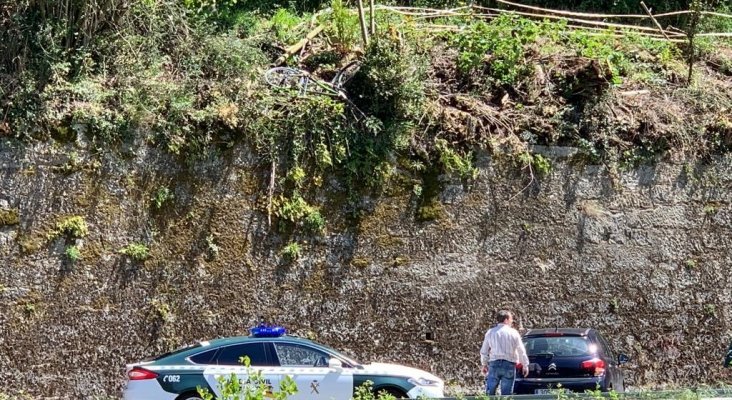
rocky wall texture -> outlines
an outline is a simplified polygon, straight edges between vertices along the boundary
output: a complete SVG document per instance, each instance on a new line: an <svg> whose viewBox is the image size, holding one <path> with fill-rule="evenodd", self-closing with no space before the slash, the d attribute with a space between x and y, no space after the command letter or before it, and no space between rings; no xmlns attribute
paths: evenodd
<svg viewBox="0 0 732 400"><path fill-rule="evenodd" d="M260 315L289 327L293 332L350 352L361 360L392 361L431 370L455 386L469 389L480 386L478 348L497 308L515 309L523 328L555 326L597 327L614 347L634 358L626 371L628 385L715 384L725 378L719 364L732 334L732 163L730 159L646 166L622 173L576 162L572 149L539 149L552 159L552 172L530 184L528 174L484 153L478 156L479 177L469 184L439 176L437 220L418 221L414 178L397 179L385 194L362 197L359 213L349 207L341 180L333 176L307 189L307 200L320 206L328 222L325 234L310 237L278 233L276 218L270 228L266 212L268 172L244 147L189 167L144 146L108 155L64 145L2 143L0 147L0 376L6 394L25 390L38 397L83 398L118 396L124 380L124 365L194 340L245 333ZM88 235L78 238L56 226L68 216L82 216L88 227ZM150 247L150 258L140 262L118 252L122 247L138 241ZM289 240L298 240L303 246L302 258L290 263L279 254ZM160 187L170 188L172 196L158 208L151 199ZM72 263L64 252L72 244L80 249L81 259Z"/></svg>

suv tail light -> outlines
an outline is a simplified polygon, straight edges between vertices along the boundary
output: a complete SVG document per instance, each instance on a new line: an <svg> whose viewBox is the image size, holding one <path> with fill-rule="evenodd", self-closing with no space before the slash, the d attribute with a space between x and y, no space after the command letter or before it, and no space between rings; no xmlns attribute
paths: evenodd
<svg viewBox="0 0 732 400"><path fill-rule="evenodd" d="M152 371L138 367L135 367L128 372L128 376L129 380L141 380L156 379L158 376L158 374Z"/></svg>
<svg viewBox="0 0 732 400"><path fill-rule="evenodd" d="M597 376L602 376L605 371L605 362L598 358L594 358L589 360L583 361L581 364L581 369L585 370L592 375Z"/></svg>

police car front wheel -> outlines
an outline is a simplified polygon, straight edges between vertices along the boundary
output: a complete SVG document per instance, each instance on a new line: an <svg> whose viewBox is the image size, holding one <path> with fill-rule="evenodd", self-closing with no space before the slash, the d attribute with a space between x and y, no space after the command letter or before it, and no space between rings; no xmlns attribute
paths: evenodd
<svg viewBox="0 0 732 400"><path fill-rule="evenodd" d="M198 393L184 393L175 400L203 400Z"/></svg>

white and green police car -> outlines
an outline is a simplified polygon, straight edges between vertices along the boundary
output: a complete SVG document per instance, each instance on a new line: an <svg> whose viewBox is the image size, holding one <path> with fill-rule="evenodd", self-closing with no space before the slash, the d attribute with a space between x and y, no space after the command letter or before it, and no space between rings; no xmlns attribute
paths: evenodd
<svg viewBox="0 0 732 400"><path fill-rule="evenodd" d="M127 375L128 381L123 393L124 400L192 400L201 398L196 389L200 387L220 396L218 377L228 377L233 373L245 381L250 371L260 371L267 385L276 391L285 375L291 377L297 386L297 393L289 398L298 399L348 400L353 397L355 389L367 381L373 382L373 390L379 392L384 391L398 398L443 398L444 381L425 371L398 365L377 363L361 364L333 349L302 338L285 335L282 327L259 327L252 330L252 336L225 338L202 342L158 357L152 360L127 365ZM251 364L249 369L240 364L240 358L247 356Z"/></svg>

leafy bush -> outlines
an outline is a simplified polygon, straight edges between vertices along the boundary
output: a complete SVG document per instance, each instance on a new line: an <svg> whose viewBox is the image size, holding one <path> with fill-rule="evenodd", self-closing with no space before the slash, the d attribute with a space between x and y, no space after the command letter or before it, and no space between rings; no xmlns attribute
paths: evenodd
<svg viewBox="0 0 732 400"><path fill-rule="evenodd" d="M611 30L603 35L599 35L582 31L573 31L569 37L570 43L576 50L578 55L600 61L602 65L607 65L612 75L613 83L617 84L621 84L621 76L627 75L630 68L630 63L626 56L622 51L618 50L618 39L611 36Z"/></svg>
<svg viewBox="0 0 732 400"><path fill-rule="evenodd" d="M81 253L78 247L76 246L67 246L65 250L65 254L69 261L73 263L77 262L81 257Z"/></svg>
<svg viewBox="0 0 732 400"><path fill-rule="evenodd" d="M523 78L531 71L530 66L526 63L525 46L536 41L542 31L542 26L533 21L510 14L503 14L489 23L479 22L472 25L468 30L454 38L455 44L459 51L458 68L465 74L470 74L487 70L490 77L494 78L499 84L512 84Z"/></svg>
<svg viewBox="0 0 732 400"><path fill-rule="evenodd" d="M322 232L325 228L326 223L325 219L318 210L314 210L314 211L306 215L303 224L306 229L311 232L318 233Z"/></svg>
<svg viewBox="0 0 732 400"><path fill-rule="evenodd" d="M467 179L473 179L477 178L479 171L472 165L472 153L462 156L449 146L448 142L443 139L436 139L435 146L438 152L440 161L446 171L452 174L456 174L462 178Z"/></svg>
<svg viewBox="0 0 732 400"><path fill-rule="evenodd" d="M87 224L85 220L82 216L72 216L63 219L57 223L55 229L50 236L54 238L62 235L66 235L73 238L82 238L88 235L89 232Z"/></svg>
<svg viewBox="0 0 732 400"><path fill-rule="evenodd" d="M350 11L344 3L344 0L332 0L331 5L332 12L330 15L330 22L327 26L327 31L339 51L346 52L352 48L359 40L360 28L358 16Z"/></svg>
<svg viewBox="0 0 732 400"><path fill-rule="evenodd" d="M298 37L297 32L295 28L301 20L298 17L286 8L280 8L274 14L271 19L276 38L282 42L287 43L295 41Z"/></svg>
<svg viewBox="0 0 732 400"><path fill-rule="evenodd" d="M530 167L534 175L538 178L543 177L547 175L551 172L552 166L550 160L540 154L532 154L528 152L525 152L518 154L517 158L521 167L526 168Z"/></svg>
<svg viewBox="0 0 732 400"><path fill-rule="evenodd" d="M149 258L149 248L145 244L139 243L131 243L119 250L120 253L125 255L131 258L136 261L143 261Z"/></svg>
<svg viewBox="0 0 732 400"><path fill-rule="evenodd" d="M20 223L19 213L17 209L0 209L0 227L3 226L16 225Z"/></svg>
<svg viewBox="0 0 732 400"><path fill-rule="evenodd" d="M397 398L385 391L380 391L379 393L375 393L373 389L373 382L368 379L365 383L357 387L354 394L353 400L394 400Z"/></svg>
<svg viewBox="0 0 732 400"><path fill-rule="evenodd" d="M347 87L349 93L360 108L385 123L396 122L420 116L425 99L424 88L426 61L405 43L401 43L396 37L389 35L376 35L371 40L365 54L363 62L359 70Z"/></svg>
<svg viewBox="0 0 732 400"><path fill-rule="evenodd" d="M279 205L274 213L279 217L296 225L301 224L309 231L317 233L322 232L325 227L325 220L320 213L319 209L310 205L299 195L295 194L291 199L282 198L278 201Z"/></svg>
<svg viewBox="0 0 732 400"><path fill-rule="evenodd" d="M174 197L173 193L165 186L163 186L158 188L155 192L152 198L152 202L156 209L161 209L166 202L171 201Z"/></svg>
<svg viewBox="0 0 732 400"><path fill-rule="evenodd" d="M263 400L267 399L280 400L284 400L298 392L296 382L289 375L285 375L282 381L281 380L278 392L273 392L272 388L264 377L262 371L251 368L251 363L249 357L245 356L239 360L246 368L245 374L248 379L244 380L232 372L229 376L221 376L217 378L218 386L221 396L216 396L207 389L197 388L198 394L205 400Z"/></svg>
<svg viewBox="0 0 732 400"><path fill-rule="evenodd" d="M301 246L296 242L290 242L282 249L281 254L289 260L296 260L300 258L302 251Z"/></svg>

